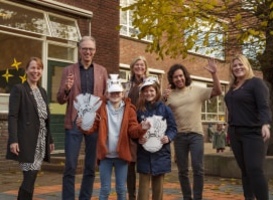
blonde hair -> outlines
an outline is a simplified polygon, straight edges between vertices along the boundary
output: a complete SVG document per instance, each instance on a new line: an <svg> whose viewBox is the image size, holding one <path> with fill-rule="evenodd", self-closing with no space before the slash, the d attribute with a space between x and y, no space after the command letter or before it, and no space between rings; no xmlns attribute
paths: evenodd
<svg viewBox="0 0 273 200"><path fill-rule="evenodd" d="M255 76L254 75L251 65L247 58L243 55L241 54L237 54L239 55L235 55L232 59L230 63L230 87L233 87L236 83L237 80L233 73L233 64L235 60L239 60L246 68L246 74L244 79L246 79L244 80L250 79Z"/></svg>
<svg viewBox="0 0 273 200"><path fill-rule="evenodd" d="M146 70L144 75L145 75L146 78L148 75L148 66L146 58L143 56L138 56L138 57L134 59L130 65L131 80L132 82L135 78L134 69L133 71L134 66L136 63L137 62L140 60L142 60L144 62Z"/></svg>

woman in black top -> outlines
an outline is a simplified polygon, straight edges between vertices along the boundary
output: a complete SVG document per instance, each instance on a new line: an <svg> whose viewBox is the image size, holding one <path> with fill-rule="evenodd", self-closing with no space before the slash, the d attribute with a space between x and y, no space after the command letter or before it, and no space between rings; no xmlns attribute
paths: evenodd
<svg viewBox="0 0 273 200"><path fill-rule="evenodd" d="M230 67L231 75L230 88L225 97L225 101L228 109L228 117L230 140L232 149L237 162L241 170L244 195L246 200L268 200L268 184L264 174L263 168L266 152L265 142L270 138L270 132L271 114L269 106L269 90L262 79L255 77L250 64L246 57L242 55L237 55L232 59Z"/></svg>

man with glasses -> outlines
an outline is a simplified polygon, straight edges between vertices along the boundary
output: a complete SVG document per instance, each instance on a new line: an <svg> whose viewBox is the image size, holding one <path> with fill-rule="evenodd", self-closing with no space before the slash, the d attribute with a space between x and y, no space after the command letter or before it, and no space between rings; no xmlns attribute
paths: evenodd
<svg viewBox="0 0 273 200"><path fill-rule="evenodd" d="M67 103L65 119L65 153L66 157L65 166L63 177L62 200L75 200L75 176L79 154L83 137L85 141L85 156L83 176L79 196L79 200L88 200L92 197L93 185L95 177L96 151L97 133L89 135L85 135L80 131L75 123L77 116L77 110L73 107L73 102L79 94L89 93L97 96L101 96L105 93L108 76L106 69L104 67L93 62L93 58L96 52L96 43L94 38L90 36L84 36L80 41L78 46L80 58L79 62L68 66L64 68L62 76L59 90L57 94L57 99L60 104Z"/></svg>

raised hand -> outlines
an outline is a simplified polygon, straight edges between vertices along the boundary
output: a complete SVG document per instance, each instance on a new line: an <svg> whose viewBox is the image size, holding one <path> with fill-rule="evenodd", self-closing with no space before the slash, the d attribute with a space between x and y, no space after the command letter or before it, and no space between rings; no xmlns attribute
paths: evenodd
<svg viewBox="0 0 273 200"><path fill-rule="evenodd" d="M217 72L217 67L215 59L210 58L208 60L208 64L203 68L207 69L211 74L213 74Z"/></svg>
<svg viewBox="0 0 273 200"><path fill-rule="evenodd" d="M68 91L71 89L74 83L74 75L70 72L67 77L65 84L65 90Z"/></svg>

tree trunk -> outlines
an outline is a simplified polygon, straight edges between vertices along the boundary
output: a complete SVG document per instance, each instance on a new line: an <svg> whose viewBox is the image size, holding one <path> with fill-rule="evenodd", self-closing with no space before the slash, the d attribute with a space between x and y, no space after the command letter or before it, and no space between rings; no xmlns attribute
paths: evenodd
<svg viewBox="0 0 273 200"><path fill-rule="evenodd" d="M270 95L270 103L271 113L273 113L273 55L273 35L269 34L271 33L269 32L273 30L273 21L271 20L272 21L268 21L268 28L266 32L266 41L265 50L262 55L258 57L259 61L261 65L261 71L262 69L264 79L267 83L269 87ZM273 137L272 132L273 129L271 128L271 135L267 152L267 155L273 155ZM270 126L273 127L272 125Z"/></svg>

